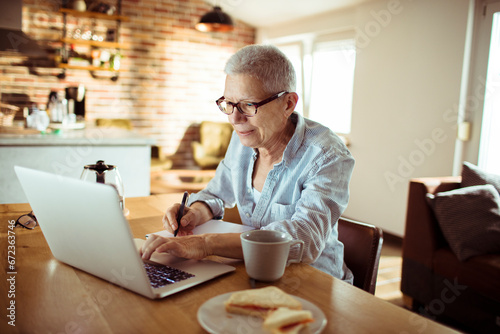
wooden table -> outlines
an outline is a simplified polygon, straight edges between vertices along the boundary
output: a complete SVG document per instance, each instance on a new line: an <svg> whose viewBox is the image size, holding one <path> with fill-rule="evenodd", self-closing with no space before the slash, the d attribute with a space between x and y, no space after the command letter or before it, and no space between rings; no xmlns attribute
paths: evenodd
<svg viewBox="0 0 500 334"><path fill-rule="evenodd" d="M22 214L30 211L29 204L0 204L0 237L2 276L10 272L16 272L1 280L1 306L0 333L206 333L197 321L197 309L207 300L223 293L251 288L242 261L220 259L235 266L236 271L180 293L158 300L151 300L61 263L53 258L39 227L34 230L16 228L8 240L8 224ZM323 333L456 333L450 329L380 299L330 276L308 265L294 264L287 268L285 275L274 284L289 293L308 300L322 309L329 321ZM130 210L129 219L134 236L138 237L161 229L161 216L168 205L181 199L180 193L126 199L126 205ZM8 241L12 243L15 254L13 268L8 265ZM12 302L15 307L14 311L8 310ZM15 327L8 324L15 318ZM258 287L267 285L259 282Z"/></svg>
<svg viewBox="0 0 500 334"><path fill-rule="evenodd" d="M151 193L155 194L174 193L186 191L193 192L197 192L205 188L210 180L215 176L215 169L203 170L177 169L171 169L169 170L163 170L151 171Z"/></svg>

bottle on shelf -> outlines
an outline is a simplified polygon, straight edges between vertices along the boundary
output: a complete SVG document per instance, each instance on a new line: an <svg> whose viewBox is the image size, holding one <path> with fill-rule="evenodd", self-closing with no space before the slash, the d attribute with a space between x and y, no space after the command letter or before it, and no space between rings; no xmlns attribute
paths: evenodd
<svg viewBox="0 0 500 334"><path fill-rule="evenodd" d="M98 49L94 49L91 51L92 65L92 66L97 67L99 67L101 64L100 57L101 51Z"/></svg>
<svg viewBox="0 0 500 334"><path fill-rule="evenodd" d="M86 11L87 7L85 1L83 0L74 0L73 3L73 9L78 11L82 12Z"/></svg>
<svg viewBox="0 0 500 334"><path fill-rule="evenodd" d="M110 68L116 71L117 71L120 69L121 61L121 55L119 51L118 51L110 57Z"/></svg>
<svg viewBox="0 0 500 334"><path fill-rule="evenodd" d="M61 63L66 64L68 63L68 57L69 59L68 51L65 45L61 45L63 46L59 49L60 56L59 54L60 61Z"/></svg>

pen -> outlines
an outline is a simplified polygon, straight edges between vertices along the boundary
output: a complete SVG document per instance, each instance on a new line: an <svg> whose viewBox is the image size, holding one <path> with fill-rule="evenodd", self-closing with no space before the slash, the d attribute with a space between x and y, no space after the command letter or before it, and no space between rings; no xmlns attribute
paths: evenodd
<svg viewBox="0 0 500 334"><path fill-rule="evenodd" d="M180 227L181 226L180 221L183 215L185 206L187 201L188 195L188 193L189 192L185 191L181 202L181 205L178 212L177 217L178 228L174 231L174 237L176 237L179 231Z"/></svg>

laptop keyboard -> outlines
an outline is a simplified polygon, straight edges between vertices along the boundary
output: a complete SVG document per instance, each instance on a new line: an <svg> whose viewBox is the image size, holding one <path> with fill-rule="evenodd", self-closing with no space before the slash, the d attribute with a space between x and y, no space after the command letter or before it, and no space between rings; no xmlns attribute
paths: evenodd
<svg viewBox="0 0 500 334"><path fill-rule="evenodd" d="M152 288L159 288L164 286L170 284L176 283L195 276L195 275L189 273L178 269L163 265L156 265L149 263L144 263L145 268L151 284Z"/></svg>

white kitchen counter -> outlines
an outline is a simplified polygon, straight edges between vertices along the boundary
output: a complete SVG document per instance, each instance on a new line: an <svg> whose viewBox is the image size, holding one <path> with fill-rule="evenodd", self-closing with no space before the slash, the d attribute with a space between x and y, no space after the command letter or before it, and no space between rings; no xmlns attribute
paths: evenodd
<svg viewBox="0 0 500 334"><path fill-rule="evenodd" d="M104 160L106 164L116 165L123 180L125 191L125 197L148 196L150 192L150 176L151 146L155 143L154 139L141 135L136 132L113 128L99 128L95 127L79 130L65 130L58 134L0 134L0 181L1 187L0 204L28 202L12 167L17 165L71 177L80 178L84 165L95 164L97 160Z"/></svg>
<svg viewBox="0 0 500 334"><path fill-rule="evenodd" d="M58 134L0 134L0 146L50 146L54 145L58 146L79 145L123 145L127 146L150 145L154 144L154 140L139 134L135 132L116 128L94 127L80 130L64 130Z"/></svg>

